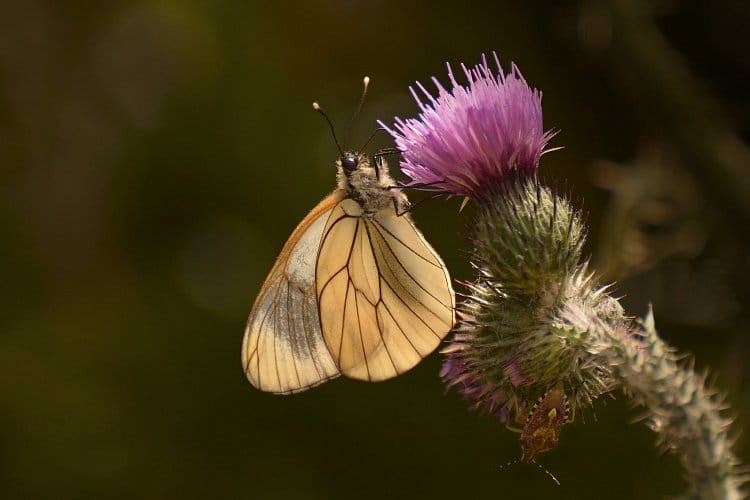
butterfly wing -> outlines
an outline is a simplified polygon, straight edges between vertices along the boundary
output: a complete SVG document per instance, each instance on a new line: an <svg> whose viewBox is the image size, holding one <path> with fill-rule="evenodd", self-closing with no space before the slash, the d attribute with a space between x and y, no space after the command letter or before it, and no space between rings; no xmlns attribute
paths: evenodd
<svg viewBox="0 0 750 500"><path fill-rule="evenodd" d="M351 378L369 381L384 380L406 372L435 349L453 326L455 299L447 269L437 254L425 240L407 215L397 216L393 207L373 215L364 214L358 202L345 198L333 209L323 232L316 272L316 283L322 334L334 362L342 374Z"/></svg>
<svg viewBox="0 0 750 500"><path fill-rule="evenodd" d="M286 243L264 283L249 316L242 347L242 363L249 381L257 388L264 391L282 394L299 392L315 386L340 374L329 352L321 332L315 286L315 263L324 229L331 213L341 200L341 194L334 193L323 200L301 221Z"/></svg>

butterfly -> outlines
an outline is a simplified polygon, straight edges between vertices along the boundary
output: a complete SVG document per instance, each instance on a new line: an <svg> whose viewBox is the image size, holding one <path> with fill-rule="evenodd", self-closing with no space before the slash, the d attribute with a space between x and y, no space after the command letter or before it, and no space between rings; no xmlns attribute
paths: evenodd
<svg viewBox="0 0 750 500"><path fill-rule="evenodd" d="M261 288L250 313L242 345L242 366L251 384L260 390L280 394L301 392L341 375L354 379L372 382L385 380L407 372L434 350L452 328L455 321L455 299L448 270L439 256L415 226L408 212L409 203L405 194L394 185L382 156L375 156L373 161L364 153L339 149L341 155L336 162L337 187L302 220L288 239Z"/></svg>

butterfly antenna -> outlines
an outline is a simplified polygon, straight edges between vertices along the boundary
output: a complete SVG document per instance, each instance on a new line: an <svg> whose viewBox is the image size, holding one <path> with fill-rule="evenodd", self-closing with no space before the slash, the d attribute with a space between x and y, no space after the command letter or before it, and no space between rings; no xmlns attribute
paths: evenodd
<svg viewBox="0 0 750 500"><path fill-rule="evenodd" d="M540 464L535 461L532 460L531 463L535 464L538 468L542 470L559 486L561 485L561 484L557 478L547 469Z"/></svg>
<svg viewBox="0 0 750 500"><path fill-rule="evenodd" d="M349 122L345 132L344 141L344 147L348 142L348 137L353 124L357 116L358 116L362 109L367 93L370 79L367 75L363 79L363 91L358 103L357 107Z"/></svg>
<svg viewBox="0 0 750 500"><path fill-rule="evenodd" d="M334 127L330 119L317 102L312 102L313 109L321 114L329 125L332 135L332 136L341 156L343 157L344 153L342 148L337 138Z"/></svg>
<svg viewBox="0 0 750 500"><path fill-rule="evenodd" d="M377 127L371 134L364 144L359 150L360 151L364 151L369 144L372 140L377 134L379 132L385 131L385 129L381 127Z"/></svg>

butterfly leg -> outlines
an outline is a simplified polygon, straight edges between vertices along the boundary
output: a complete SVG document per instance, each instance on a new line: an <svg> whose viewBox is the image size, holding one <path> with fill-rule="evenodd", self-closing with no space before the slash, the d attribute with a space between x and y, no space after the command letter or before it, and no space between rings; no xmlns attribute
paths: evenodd
<svg viewBox="0 0 750 500"><path fill-rule="evenodd" d="M444 180L439 180L441 181L436 181L428 183L420 183L405 185L388 186L387 190L388 189L421 189L441 184L447 182Z"/></svg>
<svg viewBox="0 0 750 500"><path fill-rule="evenodd" d="M374 165L376 172L376 177L379 181L380 177L380 168L383 164L384 161L383 158L388 155L397 154L401 153L402 151L395 148L386 148L381 150L377 153L373 155Z"/></svg>
<svg viewBox="0 0 750 500"><path fill-rule="evenodd" d="M383 149L382 149L377 153L372 156L376 159L391 155L400 154L405 152L397 148L385 148Z"/></svg>
<svg viewBox="0 0 750 500"><path fill-rule="evenodd" d="M404 207L402 208L395 197L391 199L394 207L394 210L397 216L400 217L407 213L411 210L412 206L408 200L403 203Z"/></svg>
<svg viewBox="0 0 750 500"><path fill-rule="evenodd" d="M402 210L398 205L396 198L392 198L397 217L403 216L405 214L410 212L423 203L423 202L434 199L441 195L443 193L437 193L422 199L413 204L407 201Z"/></svg>

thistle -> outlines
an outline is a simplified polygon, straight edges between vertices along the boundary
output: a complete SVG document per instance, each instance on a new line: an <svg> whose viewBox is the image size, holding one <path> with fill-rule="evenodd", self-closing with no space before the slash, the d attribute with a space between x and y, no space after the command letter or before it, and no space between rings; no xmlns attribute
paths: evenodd
<svg viewBox="0 0 750 500"><path fill-rule="evenodd" d="M599 397L619 387L645 409L663 447L680 452L691 482L691 493L703 498L737 498L742 480L727 434L728 422L720 414L721 403L690 366L679 365L673 352L650 330L626 316L618 301L596 283L582 252L587 228L580 214L567 200L542 184L537 177L540 160L553 134L543 128L540 91L530 88L515 65L505 74L495 55L496 71L485 60L471 70L461 65L467 83L459 83L448 65L450 90L433 78L438 94L435 98L419 83L424 100L412 89L421 113L415 118L397 119L389 130L402 154L401 170L418 186L449 195L462 195L477 202L476 219L471 222L471 263L476 272L475 280L464 284L467 291L457 310L459 319L452 340L443 350L445 357L441 375L447 387L458 391L474 408L499 417L504 423L523 425L520 444L527 460L556 446L563 425L583 409L591 407Z"/></svg>
<svg viewBox="0 0 750 500"><path fill-rule="evenodd" d="M468 81L468 87L459 85L449 64L448 73L453 90L448 91L433 77L439 95L435 98L419 83L415 84L428 102L423 102L414 88L409 88L421 110L419 118L403 120L397 117L393 128L379 122L393 137L399 150L403 152L401 170L416 183L423 184L439 183L437 190L476 198L480 198L498 182L510 176L536 177L539 160L553 133L543 131L541 102L542 94L528 86L517 67L513 66L508 76L501 72L494 74L483 57L483 63L472 69L460 65ZM499 68L499 61L495 55L495 61Z"/></svg>

